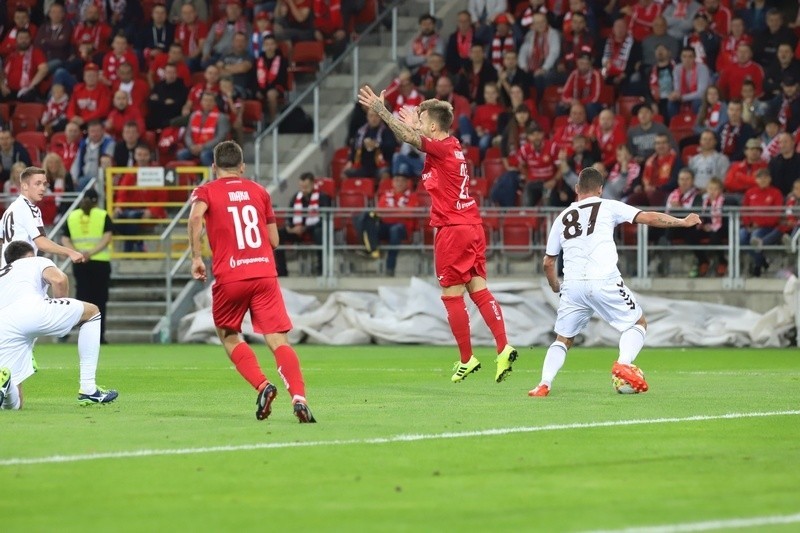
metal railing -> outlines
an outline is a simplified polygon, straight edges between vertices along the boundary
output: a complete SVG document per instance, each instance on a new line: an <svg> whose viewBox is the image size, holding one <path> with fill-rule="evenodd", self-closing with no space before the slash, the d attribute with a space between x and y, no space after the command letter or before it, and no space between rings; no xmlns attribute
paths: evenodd
<svg viewBox="0 0 800 533"><path fill-rule="evenodd" d="M320 145L320 96L321 86L329 76L347 60L351 60L352 70L352 100L356 102L358 90L361 84L360 80L359 55L360 47L366 38L378 30L386 19L391 17L391 41L389 53L392 62L396 63L398 58L397 28L398 14L398 7L404 4L404 0L395 0L370 24L359 35L338 58L330 62L326 61L316 80L298 95L294 96L291 101L265 130L258 134L254 140L255 152L255 176L257 180L264 180L261 171L261 148L262 142L268 135L272 136L271 148L272 182L279 185L285 178L279 175L279 159L278 138L280 125L289 116L311 95L312 101L313 137L312 141L315 145ZM431 14L435 11L434 1L430 0L430 6Z"/></svg>

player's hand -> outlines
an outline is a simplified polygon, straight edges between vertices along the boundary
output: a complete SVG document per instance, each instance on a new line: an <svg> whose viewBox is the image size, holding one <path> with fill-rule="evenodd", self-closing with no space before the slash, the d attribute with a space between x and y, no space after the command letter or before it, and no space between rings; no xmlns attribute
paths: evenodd
<svg viewBox="0 0 800 533"><path fill-rule="evenodd" d="M73 263L82 263L86 261L84 254L76 250L70 250L68 255L70 259L71 259Z"/></svg>
<svg viewBox="0 0 800 533"><path fill-rule="evenodd" d="M685 227L693 227L701 223L701 219L697 213L691 213L686 216L683 220Z"/></svg>
<svg viewBox="0 0 800 533"><path fill-rule="evenodd" d="M398 113L400 120L405 124L413 128L418 129L420 126L419 120L419 116L418 107L404 106L399 109Z"/></svg>
<svg viewBox="0 0 800 533"><path fill-rule="evenodd" d="M196 257L192 259L192 274L193 278L204 282L207 280L207 276L205 263L201 257Z"/></svg>
<svg viewBox="0 0 800 533"><path fill-rule="evenodd" d="M359 89L358 99L360 104L376 111L375 107L383 106L385 91L381 91L380 95L376 95L372 89L367 85L365 85Z"/></svg>

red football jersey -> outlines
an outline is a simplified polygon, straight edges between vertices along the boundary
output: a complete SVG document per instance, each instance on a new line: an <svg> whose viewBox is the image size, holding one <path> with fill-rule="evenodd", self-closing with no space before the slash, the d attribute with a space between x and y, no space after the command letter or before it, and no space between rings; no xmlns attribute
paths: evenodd
<svg viewBox="0 0 800 533"><path fill-rule="evenodd" d="M229 177L215 180L198 187L193 193L192 202L202 201L209 206L205 214L206 231L212 252L212 271L217 283L222 284L234 281L264 277L277 277L272 246L269 241L267 225L276 221L270 197L266 190L260 185L250 179Z"/></svg>
<svg viewBox="0 0 800 533"><path fill-rule="evenodd" d="M451 136L441 140L434 140L421 135L421 149L427 154L421 178L425 188L432 200L430 225L434 227L482 223L476 201L469 195L469 165L466 161L459 140Z"/></svg>

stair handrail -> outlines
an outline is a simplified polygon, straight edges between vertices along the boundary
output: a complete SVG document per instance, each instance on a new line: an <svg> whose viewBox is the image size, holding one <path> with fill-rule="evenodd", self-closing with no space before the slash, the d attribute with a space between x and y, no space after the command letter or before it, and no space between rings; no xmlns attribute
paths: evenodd
<svg viewBox="0 0 800 533"><path fill-rule="evenodd" d="M278 176L278 128L282 121L313 92L313 143L318 145L320 141L319 106L319 87L337 67L349 57L352 57L352 82L353 101L357 100L357 95L360 84L359 79L358 54L362 40L368 35L372 34L389 16L392 20L391 29L391 60L396 63L398 58L397 51L397 30L398 8L406 0L395 0L352 42L340 56L323 68L313 83L289 103L272 123L256 136L254 140L255 156L255 177L257 181L262 181L261 170L261 143L267 135L272 135L272 182L279 186L286 178ZM430 1L430 11L434 12L434 0Z"/></svg>

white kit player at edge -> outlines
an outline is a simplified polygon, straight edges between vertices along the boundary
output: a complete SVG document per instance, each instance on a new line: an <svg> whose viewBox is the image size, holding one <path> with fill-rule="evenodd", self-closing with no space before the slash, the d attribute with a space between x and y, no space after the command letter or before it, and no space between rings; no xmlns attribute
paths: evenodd
<svg viewBox="0 0 800 533"><path fill-rule="evenodd" d="M0 306L0 409L18 409L22 407L22 382L33 374L32 348L37 337L48 335L63 336L79 324L78 349L80 378L78 400L79 405L102 404L111 402L119 396L116 391L98 387L95 380L100 348L100 313L96 305L67 297L69 289L68 277L49 259L34 256L34 249L28 242L14 241L6 245L4 253L7 265L0 270L0 292L3 296ZM47 288L52 286L53 298L47 298Z"/></svg>
<svg viewBox="0 0 800 533"><path fill-rule="evenodd" d="M641 372L633 363L643 346L646 332L646 322L642 310L629 288L625 285L617 266L618 257L614 237L615 227L623 222L644 224L661 228L694 226L700 223L699 215L693 213L681 219L660 212L646 212L618 201L600 198L604 181L602 173L590 167L581 171L576 189L578 199L556 217L549 234L543 266L550 288L561 295L554 330L557 337L547 350L540 384L529 392L529 396L542 397L550 393L552 382L565 361L567 352L573 343L575 336L583 330L594 312L621 333L618 358L612 368L612 376L627 382L636 393L648 391L648 385ZM562 284L557 277L556 260L563 250L564 279Z"/></svg>

